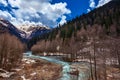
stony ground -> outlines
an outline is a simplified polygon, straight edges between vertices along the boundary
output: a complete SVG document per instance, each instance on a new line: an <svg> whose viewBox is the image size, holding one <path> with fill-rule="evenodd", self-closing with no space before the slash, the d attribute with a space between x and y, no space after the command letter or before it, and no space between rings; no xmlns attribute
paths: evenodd
<svg viewBox="0 0 120 80"><path fill-rule="evenodd" d="M89 78L90 74L89 71L90 73L90 66L88 66L88 64L83 63L85 64L78 64L75 63L71 64L71 66L72 72L71 70L70 74L77 75L78 75L79 72L79 76L81 73L81 76L83 72L83 74L87 74L83 76L84 79L81 80L87 80L89 79L86 79L85 78L89 77L88 78ZM119 70L118 66L106 65L106 80L120 80L120 68ZM101 65L99 65L97 71L97 75L99 80L105 80L105 72L104 74L105 70L105 67L101 67ZM91 80L93 79L90 78L89 80ZM95 67L91 68L94 69L94 68ZM86 60L85 62L87 63ZM94 70L93 71L94 73Z"/></svg>
<svg viewBox="0 0 120 80"><path fill-rule="evenodd" d="M60 76L60 74L62 70L62 66L57 64L51 63L44 60L40 60L27 58L24 58L22 61L21 65L18 67L20 68L14 69L10 72L2 73L1 72L4 72L2 71L0 72L0 76L0 80L57 80ZM10 74L12 75L9 75Z"/></svg>
<svg viewBox="0 0 120 80"><path fill-rule="evenodd" d="M120 69L118 67L112 66L107 66L107 71L106 69L107 76L107 80L120 80Z"/></svg>

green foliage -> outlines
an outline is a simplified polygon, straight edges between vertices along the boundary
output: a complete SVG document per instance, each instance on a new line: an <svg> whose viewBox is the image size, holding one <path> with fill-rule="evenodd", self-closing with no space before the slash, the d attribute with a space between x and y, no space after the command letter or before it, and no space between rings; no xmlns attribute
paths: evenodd
<svg viewBox="0 0 120 80"><path fill-rule="evenodd" d="M56 33L57 35L56 31L52 31L49 36L49 40L51 41L56 38Z"/></svg>
<svg viewBox="0 0 120 80"><path fill-rule="evenodd" d="M60 38L62 38L64 42L64 40L66 35L66 29L65 31L64 29L60 31Z"/></svg>
<svg viewBox="0 0 120 80"><path fill-rule="evenodd" d="M67 30L66 37L67 38L71 38L74 31L74 28L76 27L70 26L69 26Z"/></svg>

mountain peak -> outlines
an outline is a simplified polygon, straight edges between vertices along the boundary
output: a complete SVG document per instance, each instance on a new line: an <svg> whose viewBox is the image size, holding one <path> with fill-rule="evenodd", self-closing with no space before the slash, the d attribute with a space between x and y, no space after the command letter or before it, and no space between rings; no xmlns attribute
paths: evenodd
<svg viewBox="0 0 120 80"><path fill-rule="evenodd" d="M37 25L33 24L31 24L33 25L29 24L18 26L14 26L13 24L6 20L2 18L0 18L0 33L6 33L6 32L16 36L21 39L30 39L35 36L38 36L50 30L50 28L42 25L38 25L37 23Z"/></svg>
<svg viewBox="0 0 120 80"><path fill-rule="evenodd" d="M18 28L19 29L27 33L28 32L32 31L36 29L41 29L45 28L46 29L50 29L50 28L44 25L38 24L25 24L17 26Z"/></svg>

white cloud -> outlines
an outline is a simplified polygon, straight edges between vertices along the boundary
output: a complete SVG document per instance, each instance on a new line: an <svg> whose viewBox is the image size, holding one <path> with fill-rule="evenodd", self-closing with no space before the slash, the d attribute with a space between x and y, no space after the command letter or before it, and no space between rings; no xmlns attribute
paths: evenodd
<svg viewBox="0 0 120 80"><path fill-rule="evenodd" d="M91 8L95 8L95 4L94 0L90 0L89 4L90 2L89 7Z"/></svg>
<svg viewBox="0 0 120 80"><path fill-rule="evenodd" d="M90 12L92 10L88 9L87 8L87 12Z"/></svg>
<svg viewBox="0 0 120 80"><path fill-rule="evenodd" d="M0 15L5 17L4 18L8 19L9 20L16 25L18 25L22 23L26 24L27 23L34 23L43 24L51 27L51 26L53 27L57 25L57 24L62 22L62 25L65 21L66 23L66 14L70 14L71 12L70 10L66 8L67 4L68 3L63 2L65 3L60 2L60 3L51 4L50 1L52 0L8 0L9 4L13 7L17 7L19 9L15 10L17 9L12 9L12 13L13 13L15 17L11 17L13 16L8 11L4 12L6 14L2 14ZM4 0L0 0L0 3L3 3ZM61 19L61 21L59 22L56 21L59 19ZM9 19L7 16L8 16L12 19ZM4 16L6 15L6 17Z"/></svg>
<svg viewBox="0 0 120 80"><path fill-rule="evenodd" d="M0 10L0 16L1 18L10 19L11 21L12 18L11 14L6 11L4 11Z"/></svg>
<svg viewBox="0 0 120 80"><path fill-rule="evenodd" d="M66 23L66 16L62 16L62 18L60 22L60 25L64 25L62 24Z"/></svg>
<svg viewBox="0 0 120 80"><path fill-rule="evenodd" d="M92 9L97 8L104 5L112 0L99 0L97 6L96 5L95 1L94 0L90 0L89 3L89 7L91 7L87 9L87 12L90 12L91 10Z"/></svg>
<svg viewBox="0 0 120 80"><path fill-rule="evenodd" d="M20 7L20 5L19 5L21 2L21 0L8 0L8 3L11 4L12 7Z"/></svg>
<svg viewBox="0 0 120 80"><path fill-rule="evenodd" d="M97 8L104 5L105 4L111 1L112 0L99 0L97 7L96 5Z"/></svg>
<svg viewBox="0 0 120 80"><path fill-rule="evenodd" d="M95 1L94 0L90 0L89 3L89 8L87 9L87 13L91 11L92 8L93 10L96 6L95 5Z"/></svg>
<svg viewBox="0 0 120 80"><path fill-rule="evenodd" d="M0 3L5 4L3 5L7 6L7 4L6 0L1 0Z"/></svg>

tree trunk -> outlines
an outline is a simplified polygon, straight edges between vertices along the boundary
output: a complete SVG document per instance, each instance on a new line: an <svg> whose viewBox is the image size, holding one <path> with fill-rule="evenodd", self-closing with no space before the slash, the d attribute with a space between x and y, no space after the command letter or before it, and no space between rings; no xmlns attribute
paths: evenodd
<svg viewBox="0 0 120 80"><path fill-rule="evenodd" d="M97 80L97 75L96 62L96 58L95 45L95 38L93 43L94 51L94 70L95 80Z"/></svg>
<svg viewBox="0 0 120 80"><path fill-rule="evenodd" d="M91 60L92 62L91 53L89 57L90 61L90 67L91 75L91 79L94 80L93 75L92 63Z"/></svg>

